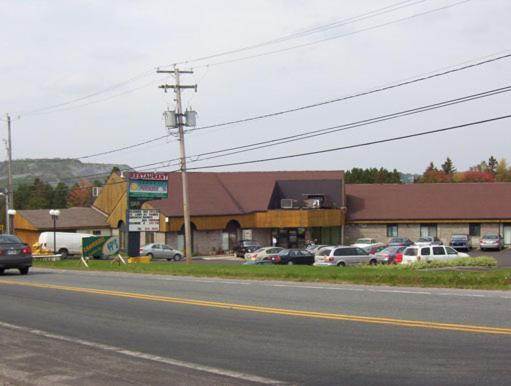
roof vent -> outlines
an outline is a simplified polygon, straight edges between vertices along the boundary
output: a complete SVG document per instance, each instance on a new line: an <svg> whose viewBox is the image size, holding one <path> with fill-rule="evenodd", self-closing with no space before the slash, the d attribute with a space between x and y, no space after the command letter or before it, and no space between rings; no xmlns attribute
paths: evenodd
<svg viewBox="0 0 511 386"><path fill-rule="evenodd" d="M313 209L317 209L321 208L322 200L318 198L315 198L311 199L305 199L304 202L304 207L306 208Z"/></svg>

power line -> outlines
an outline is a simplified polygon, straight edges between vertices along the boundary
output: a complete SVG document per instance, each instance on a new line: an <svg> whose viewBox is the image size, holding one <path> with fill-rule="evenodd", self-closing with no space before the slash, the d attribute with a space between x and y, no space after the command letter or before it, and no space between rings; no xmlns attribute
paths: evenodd
<svg viewBox="0 0 511 386"><path fill-rule="evenodd" d="M254 47L260 47L269 44L273 44L278 41L283 41L304 36L304 34L314 33L320 31L325 28L334 28L336 25L339 26L362 20L366 18L377 16L384 13L390 12L420 3L427 0L417 0L415 1L407 0L368 12L361 15L313 28L305 31L299 32L254 45ZM60 108L66 106L112 91L147 76L154 74L153 69L140 73L126 80L117 83L89 94L63 102L34 109L20 112L19 115L37 115L45 111L59 109L54 112L61 111ZM198 60L202 61L207 57L197 58L198 59L187 60L181 63L194 62ZM210 55L211 58L227 55L226 51L218 54ZM242 47L241 49L231 50L232 52L245 51L250 47ZM121 93L105 99L106 100L126 94L127 93ZM91 103L99 103L105 101L101 100ZM82 107L89 104L85 104L76 107ZM139 90L140 88L131 91L131 92ZM406 4L411 2L413 4Z"/></svg>
<svg viewBox="0 0 511 386"><path fill-rule="evenodd" d="M278 49L261 53L214 63L206 64L209 66L217 66L237 62L281 53L314 45L325 42L357 34L368 31L377 29L405 21L423 16L457 6L458 5L468 2L473 0L461 0L461 1L451 4L426 11L409 16L400 18L373 26L364 28L354 31L332 37L325 38L285 48ZM195 68L199 68L203 66L195 66Z"/></svg>
<svg viewBox="0 0 511 386"><path fill-rule="evenodd" d="M154 75L154 70L149 70L138 74L124 81L115 84L108 87L92 93L76 98L63 102L31 110L25 111L18 114L20 115L32 115L43 111L50 110L62 107L100 95L121 87L149 75Z"/></svg>
<svg viewBox="0 0 511 386"><path fill-rule="evenodd" d="M265 162L300 157L338 151L367 146L417 137L453 130L461 128L473 126L511 118L511 114L463 124L434 130L425 131L417 133L368 142L352 145L321 150L276 157L254 160L205 166L188 168L188 170L192 170L216 168L228 166L233 166Z"/></svg>
<svg viewBox="0 0 511 386"><path fill-rule="evenodd" d="M369 95L376 93L393 89L404 86L443 76L497 61L510 58L511 54L506 54L498 57L485 60L440 72L406 81L382 87L377 88L362 92L342 97L324 101L312 104L275 112L242 119L204 126L186 130L189 132L203 130L251 121L278 116L289 113L300 111L325 105Z"/></svg>
<svg viewBox="0 0 511 386"><path fill-rule="evenodd" d="M494 58L486 59L473 63L456 67L451 67L445 71L429 73L423 76L409 78L410 80L403 81L396 83L341 97L312 104L266 114L235 120L199 127L192 129L184 130L188 132L198 131L241 123L253 121L282 115L303 110L314 108L334 103L352 99L385 91L404 86L447 75L501 60L510 58L511 54L505 54ZM169 137L169 135L164 135L133 144L98 153L77 157L80 159L84 159L102 155L111 154L117 152L142 146ZM468 60L469 63L473 60Z"/></svg>
<svg viewBox="0 0 511 386"><path fill-rule="evenodd" d="M189 162L198 162L227 156L283 144L311 138L373 124L411 115L454 105L487 97L504 93L511 91L511 85L505 87L444 101L411 109L401 111L358 121L311 131L299 134L282 137L240 146L213 151L191 156L192 160ZM229 152L229 153L198 159L203 156L221 153Z"/></svg>
<svg viewBox="0 0 511 386"><path fill-rule="evenodd" d="M235 49L228 50L213 54L186 60L174 63L171 65L186 65L190 63L194 63L230 55L271 45L279 44L290 40L294 40L298 38L302 38L309 35L325 31L347 25L377 16L415 5L426 1L428 0L418 0L414 1L408 0L396 3L351 17L341 19L336 21L299 31L273 39ZM165 67L170 65L165 65Z"/></svg>

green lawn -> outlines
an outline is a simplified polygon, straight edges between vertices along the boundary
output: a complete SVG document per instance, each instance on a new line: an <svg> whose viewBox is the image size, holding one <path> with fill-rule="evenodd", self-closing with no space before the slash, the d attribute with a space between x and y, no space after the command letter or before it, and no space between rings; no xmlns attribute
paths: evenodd
<svg viewBox="0 0 511 386"><path fill-rule="evenodd" d="M281 280L305 282L345 283L400 286L488 289L511 290L511 269L481 268L474 270L460 270L447 267L439 268L432 266L423 267L397 266L365 266L338 268L334 267L252 265L216 264L205 264L195 263L190 265L181 263L156 262L149 264L137 264L121 265L113 264L109 261L89 261L89 268L82 267L79 260L65 260L54 262L35 261L34 266L39 267L65 269L109 271L184 276L211 277L238 279Z"/></svg>

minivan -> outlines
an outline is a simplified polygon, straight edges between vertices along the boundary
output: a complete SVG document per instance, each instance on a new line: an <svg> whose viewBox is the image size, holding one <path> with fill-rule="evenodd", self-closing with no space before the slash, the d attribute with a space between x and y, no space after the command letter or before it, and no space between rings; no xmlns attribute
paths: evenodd
<svg viewBox="0 0 511 386"><path fill-rule="evenodd" d="M403 257L402 264L408 264L420 261L424 261L428 262L438 260L445 260L462 257L470 257L468 254L456 251L453 247L437 245L430 246L410 246L405 249L403 253Z"/></svg>
<svg viewBox="0 0 511 386"><path fill-rule="evenodd" d="M377 260L373 255L369 255L364 249L350 246L338 246L332 247L323 248L315 257L314 266L334 266L343 267L349 265L365 263L374 265L377 264Z"/></svg>

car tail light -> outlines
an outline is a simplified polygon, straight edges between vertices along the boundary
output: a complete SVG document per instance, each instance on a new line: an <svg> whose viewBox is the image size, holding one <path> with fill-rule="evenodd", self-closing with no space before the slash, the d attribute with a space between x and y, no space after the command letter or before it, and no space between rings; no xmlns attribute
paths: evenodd
<svg viewBox="0 0 511 386"><path fill-rule="evenodd" d="M276 255L278 256L273 256L272 259L273 261L278 263L278 262L282 261L281 260L280 256Z"/></svg>
<svg viewBox="0 0 511 386"><path fill-rule="evenodd" d="M32 252L30 247L28 246L24 247L21 251L21 253L26 254L31 254Z"/></svg>
<svg viewBox="0 0 511 386"><path fill-rule="evenodd" d="M403 259L403 255L402 253L398 253L395 255L394 262L397 263L402 263Z"/></svg>
<svg viewBox="0 0 511 386"><path fill-rule="evenodd" d="M334 260L333 257L328 256L328 257L325 258L325 261L330 262L332 262Z"/></svg>

